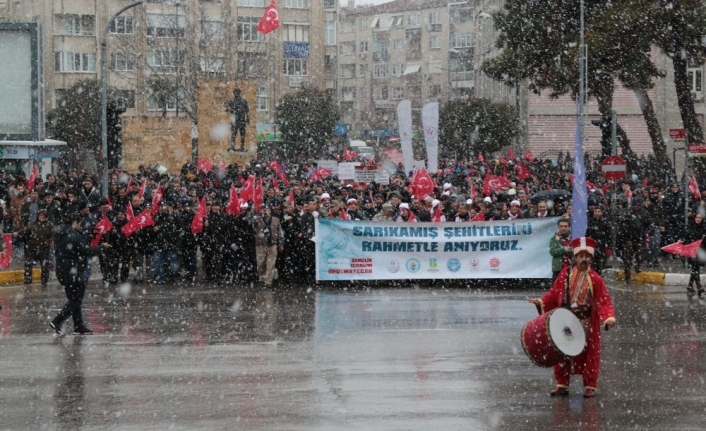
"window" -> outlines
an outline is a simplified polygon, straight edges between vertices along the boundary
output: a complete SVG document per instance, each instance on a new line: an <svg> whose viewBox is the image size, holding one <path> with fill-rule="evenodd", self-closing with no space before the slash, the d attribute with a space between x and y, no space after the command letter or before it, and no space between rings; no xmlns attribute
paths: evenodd
<svg viewBox="0 0 706 431"><path fill-rule="evenodd" d="M356 65L354 64L345 64L340 66L340 77L343 78L353 78L355 77L355 73Z"/></svg>
<svg viewBox="0 0 706 431"><path fill-rule="evenodd" d="M285 36L285 41L292 42L309 42L309 34L310 26L301 24L289 24L284 26Z"/></svg>
<svg viewBox="0 0 706 431"><path fill-rule="evenodd" d="M202 24L202 36L204 40L213 40L220 39L222 35L222 21L203 21Z"/></svg>
<svg viewBox="0 0 706 431"><path fill-rule="evenodd" d="M397 27L401 27L402 26L404 22L404 18L403 15L398 15L400 16L393 16L391 19L391 26Z"/></svg>
<svg viewBox="0 0 706 431"><path fill-rule="evenodd" d="M156 111L175 111L177 105L176 94L169 94L165 91L157 91L151 88L149 89L148 106L148 110Z"/></svg>
<svg viewBox="0 0 706 431"><path fill-rule="evenodd" d="M267 53L251 52L238 52L237 61L237 75L246 77L255 78L261 77L266 75L268 70Z"/></svg>
<svg viewBox="0 0 706 431"><path fill-rule="evenodd" d="M63 33L70 35L95 35L95 16L91 15L79 15L69 14L67 15L63 15Z"/></svg>
<svg viewBox="0 0 706 431"><path fill-rule="evenodd" d="M363 17L359 19L359 28L362 32L363 31L368 29L369 22L367 17Z"/></svg>
<svg viewBox="0 0 706 431"><path fill-rule="evenodd" d="M420 14L418 13L413 13L408 15L407 24L407 26L413 27L416 26L420 26L421 22Z"/></svg>
<svg viewBox="0 0 706 431"><path fill-rule="evenodd" d="M440 36L431 36L429 39L429 47L433 49L439 49L440 47Z"/></svg>
<svg viewBox="0 0 706 431"><path fill-rule="evenodd" d="M377 78L388 77L389 75L389 64L387 63L375 63L374 66L373 77Z"/></svg>
<svg viewBox="0 0 706 431"><path fill-rule="evenodd" d="M113 94L113 98L115 101L117 106L122 107L126 109L135 109L135 90L114 90Z"/></svg>
<svg viewBox="0 0 706 431"><path fill-rule="evenodd" d="M55 72L96 72L96 53L55 52Z"/></svg>
<svg viewBox="0 0 706 431"><path fill-rule="evenodd" d="M324 37L325 41L325 45L336 45L336 21L326 21L325 24Z"/></svg>
<svg viewBox="0 0 706 431"><path fill-rule="evenodd" d="M151 14L147 13L147 32L148 36L157 37L184 37L186 24L186 19L184 15L164 14Z"/></svg>
<svg viewBox="0 0 706 431"><path fill-rule="evenodd" d="M389 98L389 86L387 85L377 85L373 87L373 99L376 100L388 100Z"/></svg>
<svg viewBox="0 0 706 431"><path fill-rule="evenodd" d="M118 53L113 53L111 57L111 66L114 71L134 71L134 54L122 53Z"/></svg>
<svg viewBox="0 0 706 431"><path fill-rule="evenodd" d="M309 7L308 2L308 0L285 0L284 8L300 8L304 9Z"/></svg>
<svg viewBox="0 0 706 431"><path fill-rule="evenodd" d="M308 59L285 59L283 63L283 74L290 76L304 76L308 75Z"/></svg>
<svg viewBox="0 0 706 431"><path fill-rule="evenodd" d="M452 47L459 48L472 47L473 43L473 38L471 33L464 33L458 34L453 35L452 42Z"/></svg>
<svg viewBox="0 0 706 431"><path fill-rule="evenodd" d="M117 34L133 34L134 30L133 23L133 18L129 17L116 17L111 23L110 29L110 33Z"/></svg>
<svg viewBox="0 0 706 431"><path fill-rule="evenodd" d="M237 17L237 35L238 41L243 42L265 42L265 35L257 31L257 26L259 22L260 18L254 17Z"/></svg>
<svg viewBox="0 0 706 431"><path fill-rule="evenodd" d="M257 111L268 111L268 94L266 86L258 86L257 91Z"/></svg>
<svg viewBox="0 0 706 431"><path fill-rule="evenodd" d="M364 77L368 71L368 65L366 64L360 64L359 67L359 76Z"/></svg>
<svg viewBox="0 0 706 431"><path fill-rule="evenodd" d="M387 53L389 50L389 40L387 39L381 39L375 38L373 42L373 52L378 53Z"/></svg>
<svg viewBox="0 0 706 431"><path fill-rule="evenodd" d="M392 98L394 100L399 100L404 98L404 89L401 87L395 87L394 89L393 87Z"/></svg>
<svg viewBox="0 0 706 431"><path fill-rule="evenodd" d="M324 0L324 9L327 10L335 10L336 8L336 0Z"/></svg>
<svg viewBox="0 0 706 431"><path fill-rule="evenodd" d="M687 66L687 82L690 88L690 92L703 92L703 69L699 62L689 58Z"/></svg>
<svg viewBox="0 0 706 431"><path fill-rule="evenodd" d="M360 52L363 53L368 52L368 46L369 46L367 41L361 41L360 44Z"/></svg>
<svg viewBox="0 0 706 431"><path fill-rule="evenodd" d="M250 7L265 7L265 0L237 0L237 6Z"/></svg>
<svg viewBox="0 0 706 431"><path fill-rule="evenodd" d="M185 58L183 50L176 51L178 50L164 49L166 50L152 50L148 52L147 61L149 67L158 73L172 74L185 71Z"/></svg>
<svg viewBox="0 0 706 431"><path fill-rule="evenodd" d="M356 98L356 87L342 87L341 90L341 101L354 101Z"/></svg>
<svg viewBox="0 0 706 431"><path fill-rule="evenodd" d="M393 50L396 51L403 51L404 49L404 40L402 39L397 39L393 40Z"/></svg>
<svg viewBox="0 0 706 431"><path fill-rule="evenodd" d="M400 63L396 63L394 64L393 65L393 76L402 76L404 69L404 65Z"/></svg>
<svg viewBox="0 0 706 431"><path fill-rule="evenodd" d="M441 24L441 19L440 12L438 11L431 11L429 14L429 23L432 24Z"/></svg>
<svg viewBox="0 0 706 431"><path fill-rule="evenodd" d="M200 71L205 74L213 76L222 76L226 73L226 69L224 60L222 55L213 54L209 54L203 53L200 57Z"/></svg>

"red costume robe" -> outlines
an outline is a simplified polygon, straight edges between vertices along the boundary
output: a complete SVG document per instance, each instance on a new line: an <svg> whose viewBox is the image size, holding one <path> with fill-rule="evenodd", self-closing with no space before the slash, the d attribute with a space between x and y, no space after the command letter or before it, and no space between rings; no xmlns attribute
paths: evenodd
<svg viewBox="0 0 706 431"><path fill-rule="evenodd" d="M600 364L600 345L601 327L611 320L615 321L615 311L605 283L599 274L589 268L589 283L577 288L579 292L572 288L571 295L571 302L580 305L591 305L591 316L581 321L586 333L586 347L580 355L555 365L554 370L557 387L569 388L571 374L581 374L583 378L583 384L586 389L596 389ZM543 314L561 306L566 293L567 275L576 268L576 264L563 268L549 292L540 299L540 312Z"/></svg>

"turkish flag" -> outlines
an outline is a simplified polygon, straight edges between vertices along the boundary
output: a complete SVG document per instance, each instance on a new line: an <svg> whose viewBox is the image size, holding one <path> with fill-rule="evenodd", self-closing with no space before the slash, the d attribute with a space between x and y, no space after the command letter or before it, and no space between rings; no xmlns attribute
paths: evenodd
<svg viewBox="0 0 706 431"><path fill-rule="evenodd" d="M259 178L255 185L254 190L254 195L253 200L255 211L258 212L262 209L261 208L263 201L263 193L262 178Z"/></svg>
<svg viewBox="0 0 706 431"><path fill-rule="evenodd" d="M191 226L191 230L192 234L198 234L203 232L204 228L204 222L206 215L206 201L205 196L203 196L198 209L192 222Z"/></svg>
<svg viewBox="0 0 706 431"><path fill-rule="evenodd" d="M433 192L434 188L434 183L432 179L424 167L415 171L411 184L413 189L414 194L417 198L422 199Z"/></svg>
<svg viewBox="0 0 706 431"><path fill-rule="evenodd" d="M470 193L470 197L471 199L475 199L477 196L477 192L475 186L471 186Z"/></svg>
<svg viewBox="0 0 706 431"><path fill-rule="evenodd" d="M148 211L144 211L138 215L123 226L122 230L125 236L129 237L136 232L146 227L153 226L155 222L151 215Z"/></svg>
<svg viewBox="0 0 706 431"><path fill-rule="evenodd" d="M531 150L528 149L524 154L524 158L530 163L534 163L535 159L535 157Z"/></svg>
<svg viewBox="0 0 706 431"><path fill-rule="evenodd" d="M96 225L94 229L94 236L91 242L91 246L94 247L99 245L103 235L112 229L113 229L113 225L107 217L103 217Z"/></svg>
<svg viewBox="0 0 706 431"><path fill-rule="evenodd" d="M142 181L142 182L138 191L138 196L141 198L143 198L145 193L147 181L145 177Z"/></svg>
<svg viewBox="0 0 706 431"><path fill-rule="evenodd" d="M670 244L661 248L665 252L687 257L696 258L698 250L703 240L699 240L689 244L678 243L680 242Z"/></svg>
<svg viewBox="0 0 706 431"><path fill-rule="evenodd" d="M479 212L475 217L470 220L472 221L485 221L485 215L483 212Z"/></svg>
<svg viewBox="0 0 706 431"><path fill-rule="evenodd" d="M240 194L240 199L244 202L254 201L254 185L255 179L254 175L250 175L247 180L243 183Z"/></svg>
<svg viewBox="0 0 706 431"><path fill-rule="evenodd" d="M207 173L213 170L214 167L213 160L209 158L198 158L197 161L197 172L199 171L203 171Z"/></svg>
<svg viewBox="0 0 706 431"><path fill-rule="evenodd" d="M694 176L691 176L691 177L688 183L688 189L693 195L695 200L700 200L701 198L700 192L696 181Z"/></svg>
<svg viewBox="0 0 706 431"><path fill-rule="evenodd" d="M125 213L126 213L126 217L128 221L134 219L134 211L130 201L128 204Z"/></svg>
<svg viewBox="0 0 706 431"><path fill-rule="evenodd" d="M295 202L295 197L293 191L290 191L289 198L288 196L288 200L293 206Z"/></svg>
<svg viewBox="0 0 706 431"><path fill-rule="evenodd" d="M236 216L240 214L240 203L238 195L235 186L231 185L228 202L225 210L227 215L236 215Z"/></svg>
<svg viewBox="0 0 706 431"><path fill-rule="evenodd" d="M276 190L280 189L279 188L279 183L278 183L276 178L272 178L272 188Z"/></svg>
<svg viewBox="0 0 706 431"><path fill-rule="evenodd" d="M163 200L163 191L161 185L153 192L152 203L152 210L153 214L157 214L159 210L159 202Z"/></svg>
<svg viewBox="0 0 706 431"><path fill-rule="evenodd" d="M483 189L484 193L487 196L491 195L492 191L496 190L500 190L504 186L511 187L511 181L504 177L490 174L487 174L485 178Z"/></svg>
<svg viewBox="0 0 706 431"><path fill-rule="evenodd" d="M34 187L36 182L39 178L39 174L36 165L33 165L31 172L31 174L28 181L27 188L28 190L32 190Z"/></svg>
<svg viewBox="0 0 706 431"><path fill-rule="evenodd" d="M523 181L528 178L532 176L529 170L522 162L518 161L517 164L517 177L519 181Z"/></svg>
<svg viewBox="0 0 706 431"><path fill-rule="evenodd" d="M267 34L273 31L278 28L281 24L279 15L276 6L275 1L271 0L270 5L266 9L257 27L257 29L260 33Z"/></svg>
<svg viewBox="0 0 706 431"><path fill-rule="evenodd" d="M126 189L128 193L132 191L131 190L133 180L131 176L130 176L127 184Z"/></svg>

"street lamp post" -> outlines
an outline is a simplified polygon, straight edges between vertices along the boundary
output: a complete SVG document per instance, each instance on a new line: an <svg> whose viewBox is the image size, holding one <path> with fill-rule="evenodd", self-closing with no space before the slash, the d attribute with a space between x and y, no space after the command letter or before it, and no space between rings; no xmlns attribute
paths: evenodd
<svg viewBox="0 0 706 431"><path fill-rule="evenodd" d="M174 58L176 65L176 89L175 100L176 110L175 114L178 118L179 114L179 88L180 74L181 62L182 60L179 51L179 43L180 35L179 16L178 11L180 6L182 2L178 1L174 3L175 7L175 21L176 43L176 54L169 59Z"/></svg>
<svg viewBox="0 0 706 431"><path fill-rule="evenodd" d="M102 155L101 159L102 167L102 178L101 191L103 196L107 196L108 186L108 159L107 136L107 45L107 41L111 23L120 15L127 10L142 4L147 0L138 0L120 9L111 16L104 29L103 36L101 42L101 133L101 149Z"/></svg>
<svg viewBox="0 0 706 431"><path fill-rule="evenodd" d="M466 1L462 1L458 2L451 2L447 4L447 15L448 19L447 38L449 46L447 52L448 65L447 76L449 96L449 100L451 100L452 93L451 68L451 56L453 48L451 38L451 24L452 20L450 11L452 6L462 5L466 5L469 3Z"/></svg>

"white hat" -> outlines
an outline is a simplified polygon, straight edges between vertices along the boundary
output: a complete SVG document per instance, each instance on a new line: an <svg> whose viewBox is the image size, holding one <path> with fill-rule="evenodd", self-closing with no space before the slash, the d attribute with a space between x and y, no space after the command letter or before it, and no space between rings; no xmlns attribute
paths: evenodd
<svg viewBox="0 0 706 431"><path fill-rule="evenodd" d="M249 206L247 202L245 202L240 204L240 208L244 208L245 209L249 208Z"/></svg>
<svg viewBox="0 0 706 431"><path fill-rule="evenodd" d="M442 196L450 196L450 192L448 191L446 191L442 193Z"/></svg>
<svg viewBox="0 0 706 431"><path fill-rule="evenodd" d="M327 193L323 193L320 197L320 199L330 199L330 195Z"/></svg>
<svg viewBox="0 0 706 431"><path fill-rule="evenodd" d="M444 183L443 188L445 190L449 189L453 186L449 183Z"/></svg>
<svg viewBox="0 0 706 431"><path fill-rule="evenodd" d="M261 168L261 164L256 164L255 168L256 167L257 168Z"/></svg>
<svg viewBox="0 0 706 431"><path fill-rule="evenodd" d="M483 202L492 203L492 201L491 197L485 197L484 200L485 201Z"/></svg>
<svg viewBox="0 0 706 431"><path fill-rule="evenodd" d="M516 195L516 190L513 188L512 188L508 190L507 194L512 196L515 195Z"/></svg>
<svg viewBox="0 0 706 431"><path fill-rule="evenodd" d="M357 199L353 198L351 198L347 200L347 204L356 203L356 204L358 203Z"/></svg>
<svg viewBox="0 0 706 431"><path fill-rule="evenodd" d="M432 202L432 208L435 208L442 202L440 201L436 199L435 198Z"/></svg>
<svg viewBox="0 0 706 431"><path fill-rule="evenodd" d="M518 200L515 200L511 201L510 205L513 206L521 207L521 205L519 201Z"/></svg>
<svg viewBox="0 0 706 431"><path fill-rule="evenodd" d="M467 199L466 202L467 205L472 205L474 201L472 200L474 199Z"/></svg>
<svg viewBox="0 0 706 431"><path fill-rule="evenodd" d="M399 205L399 209L405 209L409 210L410 208L408 204L406 203L402 203Z"/></svg>

